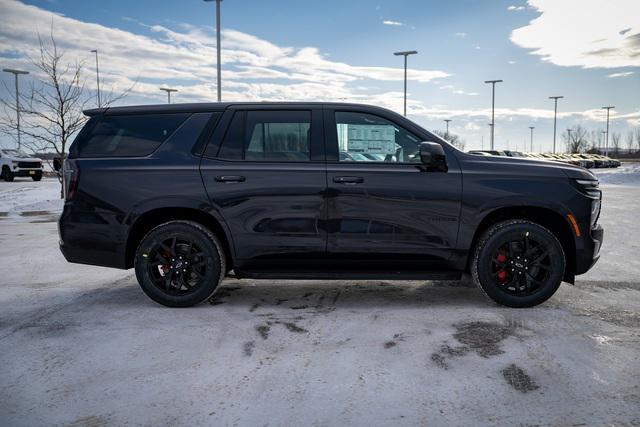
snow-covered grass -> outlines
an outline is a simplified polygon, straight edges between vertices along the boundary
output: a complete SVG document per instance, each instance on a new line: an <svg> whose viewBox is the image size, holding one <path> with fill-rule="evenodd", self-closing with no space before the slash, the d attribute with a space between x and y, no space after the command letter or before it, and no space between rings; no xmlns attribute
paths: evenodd
<svg viewBox="0 0 640 427"><path fill-rule="evenodd" d="M11 216L20 214L24 212L43 211L48 211L54 213L58 213L62 211L63 202L60 198L60 184L56 178L43 178L40 182L35 182L28 178L15 178L14 182L8 182L0 181L0 213Z"/></svg>
<svg viewBox="0 0 640 427"><path fill-rule="evenodd" d="M623 185L632 186L640 186L640 163L624 163L618 168L591 169L599 179L601 184Z"/></svg>

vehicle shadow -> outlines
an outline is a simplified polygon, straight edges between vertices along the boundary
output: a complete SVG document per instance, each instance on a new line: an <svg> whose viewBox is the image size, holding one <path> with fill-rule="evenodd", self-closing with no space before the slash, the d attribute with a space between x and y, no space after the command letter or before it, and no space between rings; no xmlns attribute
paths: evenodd
<svg viewBox="0 0 640 427"><path fill-rule="evenodd" d="M213 296L195 309L207 309L224 306L226 310L245 310L252 313L267 308L281 310L289 310L293 314L298 311L331 311L337 309L348 309L386 307L414 307L457 306L480 307L495 306L476 287L464 282L415 281L334 281L248 280L226 279L218 288ZM86 295L91 305L138 306L142 307L149 306L160 307L146 296L136 283L135 278L131 278L127 283L112 289L103 289L94 295Z"/></svg>

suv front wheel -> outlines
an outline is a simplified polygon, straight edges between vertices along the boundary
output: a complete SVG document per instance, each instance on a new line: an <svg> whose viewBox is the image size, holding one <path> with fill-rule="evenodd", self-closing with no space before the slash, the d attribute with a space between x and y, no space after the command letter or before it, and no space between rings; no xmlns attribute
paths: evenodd
<svg viewBox="0 0 640 427"><path fill-rule="evenodd" d="M136 251L135 266L136 277L143 291L153 300L168 307L187 307L201 303L212 295L222 280L226 271L224 253L218 239L208 229L197 223L188 221L171 221L155 227L143 238Z"/></svg>
<svg viewBox="0 0 640 427"><path fill-rule="evenodd" d="M476 245L470 267L473 280L493 301L506 306L519 308L535 306L545 301L553 295L561 284L565 267L565 258L562 246L556 237L550 231L538 224L524 220L510 220L494 224L485 231Z"/></svg>

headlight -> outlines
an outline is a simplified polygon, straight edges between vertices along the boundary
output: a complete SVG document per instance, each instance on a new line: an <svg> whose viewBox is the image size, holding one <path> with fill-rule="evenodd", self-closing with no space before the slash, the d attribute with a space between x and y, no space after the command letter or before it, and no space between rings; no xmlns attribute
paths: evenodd
<svg viewBox="0 0 640 427"><path fill-rule="evenodd" d="M592 197L599 199L601 198L601 192L599 188L599 180L590 180L576 179L574 181L579 189L583 192Z"/></svg>
<svg viewBox="0 0 640 427"><path fill-rule="evenodd" d="M602 194L599 188L599 180L590 180L576 179L574 181L576 185L583 193L587 195L593 199L591 203L590 221L591 227L595 226L596 223L599 218L599 216L601 209L601 200Z"/></svg>
<svg viewBox="0 0 640 427"><path fill-rule="evenodd" d="M596 225L596 223L599 218L599 216L601 208L601 201L602 200L598 199L597 200L593 200L591 208L590 222L592 227Z"/></svg>

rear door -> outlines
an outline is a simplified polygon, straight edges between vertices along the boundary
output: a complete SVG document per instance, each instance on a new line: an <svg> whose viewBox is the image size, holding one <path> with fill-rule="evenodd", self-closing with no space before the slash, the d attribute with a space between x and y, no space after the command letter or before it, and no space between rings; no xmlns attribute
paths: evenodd
<svg viewBox="0 0 640 427"><path fill-rule="evenodd" d="M423 140L439 141L404 120L400 125L394 115L381 111L355 107L342 110L331 108L325 110L325 131L327 143L328 221L328 253L339 260L368 261L366 267L392 268L413 267L425 269L444 268L456 245L461 197L461 175L454 155L449 154L447 158L449 169L445 172L426 171L421 165L418 147Z"/></svg>
<svg viewBox="0 0 640 427"><path fill-rule="evenodd" d="M201 165L202 177L211 201L220 211L232 234L238 268L256 269L293 268L299 266L297 260L318 258L325 254L326 246L326 233L320 226L325 207L323 198L326 187L326 167L324 162L322 112L321 108L310 106L258 106L237 107L228 109L206 148Z"/></svg>

